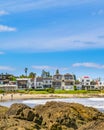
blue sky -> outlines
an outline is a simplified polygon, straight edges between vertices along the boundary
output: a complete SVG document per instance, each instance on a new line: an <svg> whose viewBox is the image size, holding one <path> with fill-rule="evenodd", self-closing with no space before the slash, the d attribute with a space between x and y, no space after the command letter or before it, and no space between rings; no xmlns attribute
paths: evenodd
<svg viewBox="0 0 104 130"><path fill-rule="evenodd" d="M42 69L49 71L53 74L58 67L61 73L67 73L65 72L76 74L77 77L85 75L88 75L94 78L100 77L104 79L104 36L104 1L102 0L59 0L14 0L16 1L10 0L0 0L0 72L6 73L4 72L12 73L18 75L24 74L24 68L28 66L28 73L32 71L35 72L39 75Z"/></svg>

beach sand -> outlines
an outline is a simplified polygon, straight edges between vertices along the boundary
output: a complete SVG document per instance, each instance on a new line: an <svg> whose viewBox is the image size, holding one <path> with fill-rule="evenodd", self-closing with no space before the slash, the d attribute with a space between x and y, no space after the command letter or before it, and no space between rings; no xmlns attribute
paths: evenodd
<svg viewBox="0 0 104 130"><path fill-rule="evenodd" d="M17 93L13 93L11 94L0 94L0 101L14 100L27 99L44 99L47 98L45 99L56 98L81 98L96 97L104 97L104 94L25 94Z"/></svg>

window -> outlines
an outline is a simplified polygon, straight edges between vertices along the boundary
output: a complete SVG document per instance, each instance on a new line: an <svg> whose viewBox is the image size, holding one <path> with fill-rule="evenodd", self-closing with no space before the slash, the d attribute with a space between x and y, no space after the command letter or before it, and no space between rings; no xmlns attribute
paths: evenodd
<svg viewBox="0 0 104 130"><path fill-rule="evenodd" d="M45 83L48 83L48 81L45 81Z"/></svg>

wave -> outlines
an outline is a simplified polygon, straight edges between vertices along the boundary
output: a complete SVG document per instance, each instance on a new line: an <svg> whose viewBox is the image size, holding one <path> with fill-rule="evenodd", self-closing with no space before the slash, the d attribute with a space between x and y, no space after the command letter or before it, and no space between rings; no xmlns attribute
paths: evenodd
<svg viewBox="0 0 104 130"><path fill-rule="evenodd" d="M89 100L94 101L104 101L104 98L89 98Z"/></svg>

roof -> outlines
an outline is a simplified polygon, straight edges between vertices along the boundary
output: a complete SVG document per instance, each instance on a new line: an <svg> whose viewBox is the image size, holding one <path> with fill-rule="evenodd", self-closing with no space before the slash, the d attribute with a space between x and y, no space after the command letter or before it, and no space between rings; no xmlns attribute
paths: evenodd
<svg viewBox="0 0 104 130"><path fill-rule="evenodd" d="M63 75L65 76L74 76L71 74L67 73L65 74Z"/></svg>
<svg viewBox="0 0 104 130"><path fill-rule="evenodd" d="M52 80L52 77L46 77L48 78L43 78L43 80Z"/></svg>
<svg viewBox="0 0 104 130"><path fill-rule="evenodd" d="M62 76L62 74L56 74L53 76Z"/></svg>

